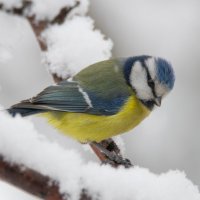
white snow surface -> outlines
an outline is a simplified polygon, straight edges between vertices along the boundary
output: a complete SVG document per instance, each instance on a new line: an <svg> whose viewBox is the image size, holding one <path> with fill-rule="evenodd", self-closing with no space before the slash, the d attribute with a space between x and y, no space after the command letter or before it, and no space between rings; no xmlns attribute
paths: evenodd
<svg viewBox="0 0 200 200"><path fill-rule="evenodd" d="M0 44L0 64L3 63L5 63L11 59L12 59L12 54L10 49L9 46L3 45Z"/></svg>
<svg viewBox="0 0 200 200"><path fill-rule="evenodd" d="M11 185L0 180L0 192L1 200L39 200L39 198L36 198L36 197L24 192L21 190Z"/></svg>
<svg viewBox="0 0 200 200"><path fill-rule="evenodd" d="M48 50L45 56L45 62L49 63L49 69L51 73L55 73L62 78L66 78L77 73L82 69L89 65L102 60L109 59L111 56L111 52L113 44L110 39L106 39L104 35L98 30L94 28L94 21L89 17L84 17L76 16L69 20L66 20L63 25L56 25L52 26L43 33L43 38L47 41Z"/></svg>
<svg viewBox="0 0 200 200"><path fill-rule="evenodd" d="M76 5L77 4L77 0L32 0L32 4L29 8L25 10L25 15L32 16L34 15L36 20L51 20L55 18L57 16L61 9L66 7L70 8ZM89 4L89 0L79 0L79 3L77 7L71 11L69 17L73 17L72 16L77 14L80 15L85 15L88 11ZM10 9L14 7L19 7L21 6L23 1L21 0L0 0L0 3L2 3L6 9Z"/></svg>
<svg viewBox="0 0 200 200"><path fill-rule="evenodd" d="M79 0L79 5L72 9L68 15L67 14L67 18L71 18L76 15L82 16L86 15L89 9L90 1L88 0Z"/></svg>
<svg viewBox="0 0 200 200"><path fill-rule="evenodd" d="M75 0L36 0L32 0L33 4L30 9L29 11L28 9L26 14L31 16L35 14L36 20L46 20L44 19L50 20L54 19L57 16L61 9L66 7L70 8L76 5L77 1ZM79 10L80 14L84 14L88 11L88 4L89 6L88 0L81 0L79 5L77 6ZM79 13L73 13L75 14L79 14Z"/></svg>
<svg viewBox="0 0 200 200"><path fill-rule="evenodd" d="M32 0L33 4L31 7L30 11L28 11L30 16L34 15L35 13L36 19L37 20L42 20L47 19L52 20L59 12L62 8L67 7L71 7L75 5L76 1L74 0L39 0Z"/></svg>
<svg viewBox="0 0 200 200"><path fill-rule="evenodd" d="M37 132L30 121L19 116L13 118L1 111L0 116L0 125L1 129L0 136L0 151L8 161L24 165L38 171L44 175L46 175L59 182L60 186L60 191L68 194L72 200L78 199L81 189L83 188L87 189L90 194L94 199L111 200L162 200L175 200L179 199L184 200L200 200L200 194L197 187L189 180L188 180L183 172L178 171L171 171L158 175L152 173L147 169L136 167L129 169L122 168L116 169L109 166L101 166L96 163L86 163L75 150L70 150L64 149L56 143L48 141L45 136Z"/></svg>
<svg viewBox="0 0 200 200"><path fill-rule="evenodd" d="M0 5L2 3L4 6L4 8L9 9L13 8L14 6L16 8L21 7L22 3L22 0L0 0Z"/></svg>

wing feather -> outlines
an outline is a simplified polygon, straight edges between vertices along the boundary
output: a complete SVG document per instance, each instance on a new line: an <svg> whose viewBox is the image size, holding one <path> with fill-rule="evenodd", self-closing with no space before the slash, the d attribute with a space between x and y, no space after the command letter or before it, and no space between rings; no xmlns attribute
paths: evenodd
<svg viewBox="0 0 200 200"><path fill-rule="evenodd" d="M33 106L37 106L44 109L51 110L55 110L73 112L84 112L91 107L88 104L83 95L79 90L80 85L76 82L63 81L57 85L51 86L47 88L40 93L36 96L28 100L32 105Z"/></svg>
<svg viewBox="0 0 200 200"><path fill-rule="evenodd" d="M83 113L87 113L97 115L112 115L117 113L121 108L128 98L132 93L130 88L128 87L124 78L123 72L123 68L120 62L115 62L111 60L109 61L104 61L89 67L82 71L73 78L73 81L66 80L59 83L59 84L48 87L36 96L30 99L24 101L11 107L9 110L10 113L24 113L27 115L30 113L25 109L29 109L31 114L35 112L36 113L48 111L62 111Z"/></svg>

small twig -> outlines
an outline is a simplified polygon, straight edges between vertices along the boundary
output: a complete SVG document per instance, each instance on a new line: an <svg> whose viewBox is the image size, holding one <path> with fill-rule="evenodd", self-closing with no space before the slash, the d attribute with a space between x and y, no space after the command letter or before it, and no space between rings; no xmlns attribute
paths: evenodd
<svg viewBox="0 0 200 200"><path fill-rule="evenodd" d="M62 24L64 21L68 13L72 10L78 6L79 6L80 2L78 0L74 6L69 8L70 7L65 7L61 9L59 14L49 23L53 24Z"/></svg>
<svg viewBox="0 0 200 200"><path fill-rule="evenodd" d="M42 32L49 26L55 24L62 24L64 21L68 13L79 5L80 3L78 0L73 7L65 7L61 9L59 13L55 16L53 20L47 21L49 20L41 20L36 22L34 14L33 16L25 16L24 14L26 9L30 8L32 4L32 1L30 0L23 0L22 5L21 7L16 7L18 8L13 7L12 9L5 9L3 5L4 4L0 4L0 9L10 14L13 14L21 16L26 18L29 22L37 38L39 44L42 51L46 51L47 50L47 46L44 41L40 38Z"/></svg>

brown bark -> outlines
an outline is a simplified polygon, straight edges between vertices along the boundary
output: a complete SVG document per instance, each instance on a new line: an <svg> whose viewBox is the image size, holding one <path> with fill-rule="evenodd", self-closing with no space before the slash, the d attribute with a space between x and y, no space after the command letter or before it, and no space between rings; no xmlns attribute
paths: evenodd
<svg viewBox="0 0 200 200"><path fill-rule="evenodd" d="M21 170L25 167L15 164L9 164L11 163L5 161L1 155L0 158L0 178L7 182L8 182L22 189L27 192L32 194L38 197L42 198L46 200L50 200L50 196L53 196L52 200L62 200L62 196L59 192L58 187L55 183L49 184L50 183L50 179L49 178L38 173L33 170L29 169L26 166L25 170Z"/></svg>
<svg viewBox="0 0 200 200"><path fill-rule="evenodd" d="M22 165L12 164L8 162L3 159L3 156L0 156L0 179L1 179L24 190L25 191L38 197L47 200L66 200L67 194L60 194L58 185L55 181L50 178L39 173ZM81 195L80 196L80 200L91 200L91 198L87 193L85 189L82 189Z"/></svg>

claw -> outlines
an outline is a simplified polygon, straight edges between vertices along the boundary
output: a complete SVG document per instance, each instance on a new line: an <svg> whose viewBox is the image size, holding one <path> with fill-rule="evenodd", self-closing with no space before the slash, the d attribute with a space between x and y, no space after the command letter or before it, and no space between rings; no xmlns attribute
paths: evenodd
<svg viewBox="0 0 200 200"><path fill-rule="evenodd" d="M110 158L112 161L119 165L123 165L125 168L129 168L133 166L130 161L130 160L125 158L125 160L122 156L115 154L114 153L113 157Z"/></svg>
<svg viewBox="0 0 200 200"><path fill-rule="evenodd" d="M108 165L106 164L113 166L117 165L116 164L115 162L109 159L107 159L101 162L103 163L100 164L104 165Z"/></svg>
<svg viewBox="0 0 200 200"><path fill-rule="evenodd" d="M109 164L113 166L123 165L125 168L129 168L133 166L130 161L129 159L125 159L120 155L115 152L111 152L105 148L100 144L95 142L93 142L93 146L94 145L102 152L103 152L108 159L102 162L104 163L101 164Z"/></svg>
<svg viewBox="0 0 200 200"><path fill-rule="evenodd" d="M130 160L125 158L123 161L123 165L126 169L127 168L133 167L133 166Z"/></svg>

